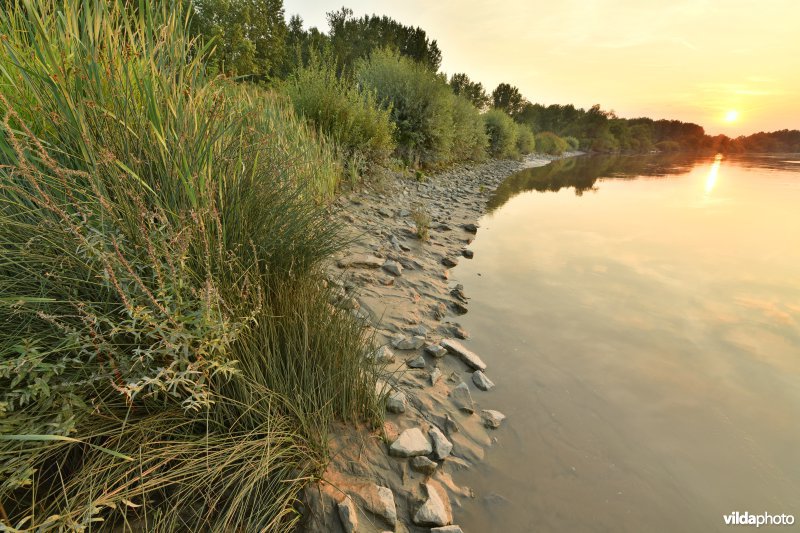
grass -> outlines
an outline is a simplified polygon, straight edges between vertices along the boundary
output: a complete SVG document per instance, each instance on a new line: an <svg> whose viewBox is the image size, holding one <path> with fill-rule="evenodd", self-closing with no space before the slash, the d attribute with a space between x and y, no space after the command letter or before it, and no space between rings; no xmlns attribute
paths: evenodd
<svg viewBox="0 0 800 533"><path fill-rule="evenodd" d="M142 2L135 9L121 2L25 0L0 13L0 117L0 520L6 529L25 531L46 529L267 530L290 528L297 520L296 495L326 464L326 430L334 419L379 422L380 414L374 394L375 370L366 364L362 324L347 312L331 309L320 266L344 244L326 205L342 174L333 145L296 117L288 101L262 90L206 76L204 60L208 51L187 38L187 19L174 2Z"/></svg>

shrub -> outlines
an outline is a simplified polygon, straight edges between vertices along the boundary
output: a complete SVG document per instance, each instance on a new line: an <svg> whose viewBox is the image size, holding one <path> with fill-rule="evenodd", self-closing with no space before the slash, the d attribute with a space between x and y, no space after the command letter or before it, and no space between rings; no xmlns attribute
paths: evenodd
<svg viewBox="0 0 800 533"><path fill-rule="evenodd" d="M453 159L454 130L453 123L453 110L454 100L451 92L445 81L424 66L389 50L377 50L372 53L369 59L360 60L357 64L355 77L359 84L375 92L384 109L390 110L392 119L396 126L397 154L409 164L432 166L446 164Z"/></svg>
<svg viewBox="0 0 800 533"><path fill-rule="evenodd" d="M323 202L341 174L332 148L295 116L288 102L258 89L206 78L203 50L191 49L183 19L165 2L141 3L135 14L122 2L53 3L48 0L32 0L0 13L4 52L0 59L0 349L0 501L13 527L66 530L97 527L155 530L289 530L297 520L296 499L305 482L324 466L326 428L333 418L378 420L374 370L363 362L365 350L361 324L347 312L330 310L319 266L343 244Z"/></svg>
<svg viewBox="0 0 800 533"><path fill-rule="evenodd" d="M538 152L553 155L559 155L568 149L568 143L562 138L551 132L542 132L536 135L536 147Z"/></svg>
<svg viewBox="0 0 800 533"><path fill-rule="evenodd" d="M453 103L453 129L454 127L452 157L455 160L482 161L487 157L488 137L485 130L483 118L477 108L468 100L464 97L452 94L451 98Z"/></svg>
<svg viewBox="0 0 800 533"><path fill-rule="evenodd" d="M517 144L517 139L518 131L517 124L503 111L496 109L491 109L483 115L486 132L489 140L489 153L496 158L513 158L518 157Z"/></svg>
<svg viewBox="0 0 800 533"><path fill-rule="evenodd" d="M568 149L568 150L572 151L576 151L579 150L580 146L580 141L576 138L572 136L568 136L563 138L566 143L567 143Z"/></svg>
<svg viewBox="0 0 800 533"><path fill-rule="evenodd" d="M516 147L518 152L522 155L528 154L534 151L535 147L535 141L533 133L528 125L517 123L517 132Z"/></svg>
<svg viewBox="0 0 800 533"><path fill-rule="evenodd" d="M657 143L656 143L655 147L660 151L665 152L681 151L681 146L678 142L674 141L662 141Z"/></svg>
<svg viewBox="0 0 800 533"><path fill-rule="evenodd" d="M365 89L359 90L353 81L337 76L332 60L324 61L318 58L312 58L308 65L295 71L286 82L285 87L297 112L313 122L320 131L334 140L348 165L361 173L376 165L385 166L395 146L393 136L395 127L390 118L390 110L379 108L373 91Z"/></svg>

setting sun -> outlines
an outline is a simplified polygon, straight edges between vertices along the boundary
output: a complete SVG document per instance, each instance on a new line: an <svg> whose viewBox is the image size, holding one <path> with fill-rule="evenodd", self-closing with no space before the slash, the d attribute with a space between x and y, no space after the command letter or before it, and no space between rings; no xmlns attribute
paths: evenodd
<svg viewBox="0 0 800 533"><path fill-rule="evenodd" d="M729 110L725 115L725 121L730 123L735 121L737 120L739 115L738 111L734 110Z"/></svg>

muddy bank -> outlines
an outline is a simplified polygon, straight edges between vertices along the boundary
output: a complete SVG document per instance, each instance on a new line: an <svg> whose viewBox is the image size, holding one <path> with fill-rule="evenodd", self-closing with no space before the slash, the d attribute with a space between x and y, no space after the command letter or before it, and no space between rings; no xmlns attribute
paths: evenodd
<svg viewBox="0 0 800 533"><path fill-rule="evenodd" d="M457 318L467 312L469 297L450 270L473 256L469 246L478 230L477 220L484 212L488 196L505 178L521 169L548 164L554 157L535 154L522 161L494 161L481 165L456 168L423 180L397 176L340 198L341 215L356 242L329 267L329 279L339 287L344 304L371 323L377 349L372 356L384 373L377 389L387 397L386 421L382 430L373 432L341 428L332 438L332 459L323 481L306 491L306 531L413 532L432 531L453 532L453 509L467 504L475 496L470 488L454 484L451 473L480 461L503 432L504 415L493 410L491 389L497 385L491 381L494 353L476 354L469 350L469 333L460 326ZM470 524L459 524L467 532Z"/></svg>

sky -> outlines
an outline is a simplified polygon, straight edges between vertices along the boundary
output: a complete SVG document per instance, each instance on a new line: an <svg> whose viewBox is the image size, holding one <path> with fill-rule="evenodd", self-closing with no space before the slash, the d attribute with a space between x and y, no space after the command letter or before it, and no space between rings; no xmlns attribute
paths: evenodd
<svg viewBox="0 0 800 533"><path fill-rule="evenodd" d="M586 108L597 103L624 118L641 117L676 119L702 125L708 134L740 135L782 129L800 129L800 0L523 0L334 0L284 0L286 17L298 13L306 24L327 32L325 13L347 6L358 16L369 14L387 15L405 24L422 27L432 39L436 39L443 55L441 70L449 74L463 71L490 91L502 81L517 86L528 101L544 104L571 104Z"/></svg>

